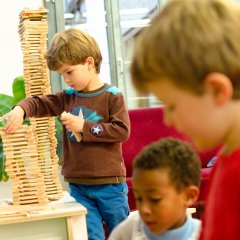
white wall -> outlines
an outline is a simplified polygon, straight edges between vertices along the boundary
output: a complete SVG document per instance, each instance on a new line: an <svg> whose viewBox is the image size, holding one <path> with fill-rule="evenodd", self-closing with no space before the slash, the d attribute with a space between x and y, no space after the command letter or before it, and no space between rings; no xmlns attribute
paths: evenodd
<svg viewBox="0 0 240 240"><path fill-rule="evenodd" d="M23 75L23 65L21 45L19 36L18 31L19 17L19 13L26 7L33 9L37 9L43 5L41 0L12 0L10 1L4 1L4 6L0 10L0 27L1 31L0 46L0 92L5 94L12 95L12 82L14 78L20 75Z"/></svg>

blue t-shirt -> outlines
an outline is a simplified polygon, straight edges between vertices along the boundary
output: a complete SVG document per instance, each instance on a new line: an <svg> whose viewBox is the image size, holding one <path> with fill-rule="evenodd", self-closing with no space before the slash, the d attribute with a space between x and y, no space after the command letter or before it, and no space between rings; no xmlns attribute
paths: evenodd
<svg viewBox="0 0 240 240"><path fill-rule="evenodd" d="M144 224L144 232L149 240L187 240L191 237L193 233L196 229L197 220L193 218L188 216L187 217L186 221L181 227L167 231L161 234L155 235L157 234L152 234L146 226Z"/></svg>

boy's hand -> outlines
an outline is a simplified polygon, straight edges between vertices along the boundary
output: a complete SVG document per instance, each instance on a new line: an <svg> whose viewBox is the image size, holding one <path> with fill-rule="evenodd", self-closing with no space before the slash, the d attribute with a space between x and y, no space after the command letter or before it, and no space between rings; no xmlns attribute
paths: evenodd
<svg viewBox="0 0 240 240"><path fill-rule="evenodd" d="M62 113L60 118L64 126L65 126L67 130L74 132L81 132L83 131L83 127L84 121L83 119L77 116L73 115L70 113L62 112L64 113Z"/></svg>
<svg viewBox="0 0 240 240"><path fill-rule="evenodd" d="M82 135L78 132L82 132L83 131L83 127L84 121L83 119L77 116L71 114L64 111L61 115L60 118L62 122L62 123L66 128L67 130L72 132L76 138L79 143L82 139Z"/></svg>
<svg viewBox="0 0 240 240"><path fill-rule="evenodd" d="M23 109L19 106L15 106L14 109L9 112L1 117L0 116L0 121L3 121L4 119L8 119L8 121L4 127L4 130L8 133L13 133L20 128L22 124L24 119L24 115L25 113Z"/></svg>

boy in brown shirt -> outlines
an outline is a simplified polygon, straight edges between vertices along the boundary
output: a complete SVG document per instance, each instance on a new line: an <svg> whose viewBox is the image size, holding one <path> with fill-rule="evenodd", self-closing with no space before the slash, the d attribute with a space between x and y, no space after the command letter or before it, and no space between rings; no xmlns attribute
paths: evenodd
<svg viewBox="0 0 240 240"><path fill-rule="evenodd" d="M2 119L9 118L8 122L5 126L5 130L10 133L14 132L21 126L24 117L61 116L61 120L63 124L63 159L62 174L65 180L69 183L71 194L77 201L85 206L88 210L87 219L88 236L90 240L98 240L105 239L102 222L105 222L110 232L116 225L127 217L129 213L128 198L127 199L128 189L125 181L126 171L121 148L122 142L128 139L130 130L129 118L123 94L115 86L102 83L98 76L102 60L101 52L95 40L88 34L75 29L70 29L55 35L51 45L46 54L47 63L49 68L60 73L70 88L52 95L40 96L35 96L24 100L15 106L13 110L2 117Z"/></svg>

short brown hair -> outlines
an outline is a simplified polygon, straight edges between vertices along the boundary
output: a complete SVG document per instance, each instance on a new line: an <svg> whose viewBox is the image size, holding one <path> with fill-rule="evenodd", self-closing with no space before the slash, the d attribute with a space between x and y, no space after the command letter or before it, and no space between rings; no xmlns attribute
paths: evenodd
<svg viewBox="0 0 240 240"><path fill-rule="evenodd" d="M73 28L71 28L63 32L56 33L53 38L52 42L45 56L46 58L49 69L56 71L56 70L60 68L63 63L71 65L84 64L88 57L93 57L95 64L96 73L100 73L100 69L102 61L102 57L101 52L97 43L94 38L87 33Z"/></svg>
<svg viewBox="0 0 240 240"><path fill-rule="evenodd" d="M201 162L198 156L194 151L191 145L185 142L172 138L168 137L152 143L144 148L135 158L133 162L133 169L146 169L150 170L157 169L165 169L169 170L169 176L173 184L176 188L176 190L180 191L192 185L199 187L200 183L201 169Z"/></svg>
<svg viewBox="0 0 240 240"><path fill-rule="evenodd" d="M233 98L236 99L240 98L240 18L240 5L229 0L172 0L167 4L153 20L150 26L140 33L136 46L131 67L131 74L133 82L137 89L146 92L148 82L156 83L163 80L169 80L178 86L199 94L203 94L203 88L202 83L205 77L210 73L217 72L226 75L231 81L234 89Z"/></svg>

